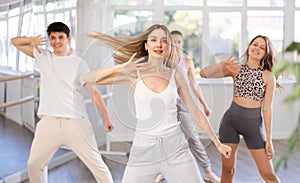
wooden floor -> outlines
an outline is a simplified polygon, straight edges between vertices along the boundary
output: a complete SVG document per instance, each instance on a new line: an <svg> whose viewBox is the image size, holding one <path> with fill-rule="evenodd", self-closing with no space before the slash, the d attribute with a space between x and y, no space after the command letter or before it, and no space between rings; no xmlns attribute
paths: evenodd
<svg viewBox="0 0 300 183"><path fill-rule="evenodd" d="M26 169L26 164L33 135L30 131L25 128L20 126L13 122L0 116L0 146L1 150L0 157L0 180L14 172ZM59 167L49 170L48 183L94 183L96 182L92 175L83 163L78 159L76 158ZM259 175L254 162L249 153L243 141L240 144L237 163L237 169L234 181L236 183L259 183L263 182ZM287 169L281 167L277 173L278 177L280 178L282 183L292 183L299 182L300 168L300 144L296 152L289 160ZM126 156L103 155L104 162L106 162L112 173L115 183L121 183L121 181L128 157ZM220 176L221 168L221 157L212 143L207 140L202 141L207 147L207 151L212 163L212 167L216 174ZM273 162L281 155L285 153L287 148L284 140L273 140L276 155ZM130 143L121 142L112 144L112 150L121 151L129 151ZM21 183L28 183L28 181L24 181ZM63 153L64 152L59 152L56 154Z"/></svg>

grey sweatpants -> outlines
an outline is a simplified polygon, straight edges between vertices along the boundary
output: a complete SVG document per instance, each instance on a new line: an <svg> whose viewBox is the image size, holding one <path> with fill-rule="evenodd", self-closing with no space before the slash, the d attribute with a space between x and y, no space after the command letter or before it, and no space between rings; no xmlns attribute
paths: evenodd
<svg viewBox="0 0 300 183"><path fill-rule="evenodd" d="M169 183L181 183L185 182L192 183L203 183L202 179L195 160L190 151L183 133L179 128L176 132L168 136L160 137L143 137L136 135L134 138L133 144L131 148L129 160L127 165L125 171L123 178L122 183L153 183L157 175L162 174Z"/></svg>
<svg viewBox="0 0 300 183"><path fill-rule="evenodd" d="M42 183L43 169L49 162L56 151L63 145L68 147L79 157L92 173L98 183L113 183L112 176L108 168L104 162L98 150L96 141L90 120L86 118L80 120L76 119L57 117L44 116L38 123L33 141L30 152L28 163L28 170L30 182L35 183Z"/></svg>

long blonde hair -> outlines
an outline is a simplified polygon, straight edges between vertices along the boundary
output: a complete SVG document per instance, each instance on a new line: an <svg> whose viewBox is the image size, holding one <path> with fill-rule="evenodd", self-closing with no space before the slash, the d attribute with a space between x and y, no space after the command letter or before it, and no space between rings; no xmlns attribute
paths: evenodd
<svg viewBox="0 0 300 183"><path fill-rule="evenodd" d="M145 47L145 43L147 42L148 37L151 32L157 29L161 29L165 31L167 35L167 40L169 44L169 56L165 59L164 64L168 67L174 68L178 62L179 57L178 56L172 40L171 34L167 27L165 25L155 24L154 24L145 31L139 34L132 36L115 36L115 37L102 33L98 32L94 34L88 34L88 37L92 38L97 39L103 42L114 50L113 57L118 64L124 63L127 62L134 53L137 53L135 57L135 58L139 58L144 57L146 62L148 59L148 52Z"/></svg>

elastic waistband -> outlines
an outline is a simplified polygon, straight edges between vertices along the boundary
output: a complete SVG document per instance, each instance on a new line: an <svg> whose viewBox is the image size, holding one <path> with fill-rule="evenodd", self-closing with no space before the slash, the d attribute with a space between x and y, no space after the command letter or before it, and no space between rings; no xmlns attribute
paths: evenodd
<svg viewBox="0 0 300 183"><path fill-rule="evenodd" d="M154 136L150 136L139 134L135 134L135 139L142 139L144 141L150 142L154 142L161 141L165 139L170 139L172 137L177 136L181 134L182 134L182 132L179 126L178 128L177 128L171 133L163 135Z"/></svg>
<svg viewBox="0 0 300 183"><path fill-rule="evenodd" d="M244 107L239 105L233 101L232 102L229 109L230 112L235 114L249 116L254 116L252 117L259 115L260 117L261 113L261 107L254 108L250 108Z"/></svg>

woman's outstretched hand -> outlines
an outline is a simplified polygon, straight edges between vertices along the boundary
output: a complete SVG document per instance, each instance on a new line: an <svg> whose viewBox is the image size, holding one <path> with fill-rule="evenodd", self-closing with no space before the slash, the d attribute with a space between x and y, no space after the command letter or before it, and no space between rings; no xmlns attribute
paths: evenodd
<svg viewBox="0 0 300 183"><path fill-rule="evenodd" d="M239 71L241 67L241 63L239 61L238 63L238 58L237 58L232 55L226 60L221 62L222 67L223 67L231 73L231 74L236 75Z"/></svg>
<svg viewBox="0 0 300 183"><path fill-rule="evenodd" d="M145 64L146 63L139 63L142 62L145 58L143 57L136 59L133 58L135 57L137 53L134 53L127 62L126 62L122 64L121 64L123 69L122 70L122 75L125 75L130 76L136 78L137 78L137 71L141 66Z"/></svg>

